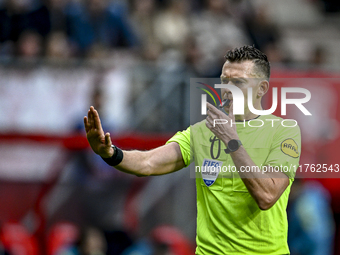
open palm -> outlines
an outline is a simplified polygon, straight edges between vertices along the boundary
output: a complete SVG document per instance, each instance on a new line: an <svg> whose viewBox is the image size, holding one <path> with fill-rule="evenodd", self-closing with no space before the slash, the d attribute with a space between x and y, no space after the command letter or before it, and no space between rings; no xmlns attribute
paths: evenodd
<svg viewBox="0 0 340 255"><path fill-rule="evenodd" d="M113 154L113 149L111 148L112 142L111 143L110 133L105 134L102 128L101 123L98 112L95 110L93 106L91 106L88 112L88 116L84 118L84 123L87 139L93 151L97 154L105 158L111 157Z"/></svg>

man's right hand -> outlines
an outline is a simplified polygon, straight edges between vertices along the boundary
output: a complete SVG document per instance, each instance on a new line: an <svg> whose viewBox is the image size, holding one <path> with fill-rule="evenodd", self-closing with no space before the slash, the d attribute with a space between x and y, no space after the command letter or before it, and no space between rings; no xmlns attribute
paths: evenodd
<svg viewBox="0 0 340 255"><path fill-rule="evenodd" d="M114 150L111 146L112 144L110 136L110 133L108 133L104 134L98 112L95 110L93 106L91 106L88 112L88 116L84 118L84 123L87 139L93 151L97 154L104 158L108 158L113 156Z"/></svg>
<svg viewBox="0 0 340 255"><path fill-rule="evenodd" d="M131 151L124 151L124 157L121 163L114 168L124 172L138 176L160 175L173 172L185 167L185 165L179 144L175 142L170 143L149 151L139 151L135 150ZM94 152L105 158L113 157L114 150L111 146L112 144L109 133L104 134L98 112L91 106L87 116L84 117L84 124L88 141Z"/></svg>

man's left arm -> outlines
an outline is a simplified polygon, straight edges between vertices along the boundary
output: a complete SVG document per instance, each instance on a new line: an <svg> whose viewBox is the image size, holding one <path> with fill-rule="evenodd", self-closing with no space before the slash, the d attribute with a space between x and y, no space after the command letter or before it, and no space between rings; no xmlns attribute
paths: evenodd
<svg viewBox="0 0 340 255"><path fill-rule="evenodd" d="M281 172L274 172L266 171L265 173L260 170L256 165L250 157L242 145L237 151L230 153L233 161L243 182L261 210L266 210L272 207L280 197L285 190L289 184L289 178L285 173ZM245 166L250 166L253 171L242 171L241 168ZM255 170L257 167L257 171Z"/></svg>
<svg viewBox="0 0 340 255"><path fill-rule="evenodd" d="M280 197L289 184L289 178L285 173L281 172L269 171L263 172L253 161L248 154L242 145L237 151L229 153L230 154L239 174L243 181L249 192L256 202L261 210L266 210L272 207ZM206 126L221 140L227 145L230 140L234 139L239 140L236 130L236 125L230 126L231 121L235 124L235 117L231 114L233 110L233 104L230 108L230 114L228 116L207 102L208 112L206 122ZM219 125L215 125L214 120L217 119L226 119L229 124ZM241 169L248 165L252 170L247 172Z"/></svg>

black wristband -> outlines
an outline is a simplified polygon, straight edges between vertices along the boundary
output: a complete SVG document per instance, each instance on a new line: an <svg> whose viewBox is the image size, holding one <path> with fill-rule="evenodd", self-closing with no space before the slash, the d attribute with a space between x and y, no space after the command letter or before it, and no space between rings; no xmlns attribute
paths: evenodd
<svg viewBox="0 0 340 255"><path fill-rule="evenodd" d="M102 158L107 164L111 166L115 166L119 164L120 164L123 159L123 151L119 148L113 145L112 146L113 150L114 148L114 153L112 157L108 158L103 158L102 156Z"/></svg>

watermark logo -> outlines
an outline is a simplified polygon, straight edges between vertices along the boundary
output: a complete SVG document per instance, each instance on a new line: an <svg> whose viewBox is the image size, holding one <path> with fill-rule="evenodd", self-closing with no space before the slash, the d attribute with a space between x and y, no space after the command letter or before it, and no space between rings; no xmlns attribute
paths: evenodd
<svg viewBox="0 0 340 255"><path fill-rule="evenodd" d="M202 94L201 97L201 109L202 115L206 115L206 110L207 95L208 94L212 99L213 100L216 107L217 107L217 104L215 98L211 93L211 92L206 89L199 87L197 87L197 88L202 90L207 93L207 94L205 94ZM200 82L196 82L199 84L203 85L212 91L217 97L219 101L220 105L222 105L222 101L218 93L214 88L207 84Z"/></svg>
<svg viewBox="0 0 340 255"><path fill-rule="evenodd" d="M306 108L303 104L309 102L311 98L311 94L310 91L304 88L292 87L282 87L281 90L281 115L287 115L286 109L288 104L292 104L296 106L304 115L308 116L312 115ZM242 90L235 85L225 84L215 84L214 87L217 88L224 88L230 90L233 96L233 115L244 115L244 95ZM252 89L250 86L247 90L248 98L247 102L249 110L253 113L257 115L269 115L273 113L277 108L278 102L278 92L276 87L273 88L272 93L272 105L270 109L266 110L258 110L254 108L252 98ZM201 98L201 114L206 116L207 112L206 106L207 100L207 95L202 93ZM304 95L304 98L292 99L287 98L287 93L299 93ZM208 85L203 83L199 83L211 89L217 96L219 100L222 106L222 102L218 94L215 89ZM215 103L215 106L217 106L216 101L212 94L207 90L202 88L198 88L208 93Z"/></svg>

